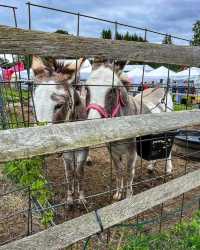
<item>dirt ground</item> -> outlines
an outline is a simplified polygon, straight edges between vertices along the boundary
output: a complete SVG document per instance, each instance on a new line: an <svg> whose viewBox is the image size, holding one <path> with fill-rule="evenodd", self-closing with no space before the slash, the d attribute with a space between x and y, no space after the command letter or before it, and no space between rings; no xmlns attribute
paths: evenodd
<svg viewBox="0 0 200 250"><path fill-rule="evenodd" d="M1 172L3 166L0 166L0 245L4 244L12 240L17 239L24 237L28 235L31 230L34 233L39 231L43 228L41 224L37 215L35 213L32 217L32 228L30 228L30 220L28 224L28 211L27 213L28 205L28 198L26 192L17 187L6 178ZM16 190L13 193L12 190Z"/></svg>
<svg viewBox="0 0 200 250"><path fill-rule="evenodd" d="M85 194L87 198L87 203L86 207L83 206L81 212L79 207L75 204L73 209L74 211L72 215L69 210L66 210L63 215L64 215L66 221L66 217L77 216L77 212L82 214L82 213L96 209L107 205L113 202L112 198L113 192L109 192L115 188L115 175L113 167L111 165L110 157L106 147L96 149L92 149L90 153L92 160L92 166L86 166L85 171ZM160 160L157 164L154 172L150 174L147 170L147 162L143 160L142 162L138 156L135 178L134 194L136 194L161 184L171 179L175 178L184 174L186 169L188 173L189 172L199 168L200 165L199 162L190 161L186 161L177 157L178 156L173 155L173 165L174 167L172 176L165 176L165 160ZM52 155L47 161L47 175L52 185L55 195L55 199L52 203L62 203L66 202L66 193L65 174L61 159L56 159ZM62 217L60 213L61 219L62 221Z"/></svg>

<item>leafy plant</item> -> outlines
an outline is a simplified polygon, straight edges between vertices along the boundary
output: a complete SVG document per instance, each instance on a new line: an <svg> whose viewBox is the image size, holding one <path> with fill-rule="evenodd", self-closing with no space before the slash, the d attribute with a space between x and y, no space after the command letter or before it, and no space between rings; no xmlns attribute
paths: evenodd
<svg viewBox="0 0 200 250"><path fill-rule="evenodd" d="M47 184L47 180L44 177L42 168L43 162L43 158L41 157L37 157L33 159L21 160L17 160L10 162L6 163L4 167L4 174L14 182L24 187L30 188L31 196L35 198L44 209L47 209L43 212L41 221L46 227L52 220L54 215L52 210L48 208L49 203L47 202L51 199L52 195L52 194Z"/></svg>
<svg viewBox="0 0 200 250"><path fill-rule="evenodd" d="M20 94L19 90L13 89L15 88L1 88L1 94L4 98L4 102L7 103L7 102L10 103L14 102L15 103L19 103L21 100L22 97L22 100L28 102L28 91L24 90L21 90L21 97L20 99Z"/></svg>
<svg viewBox="0 0 200 250"><path fill-rule="evenodd" d="M198 46L196 45L200 45L200 20L197 20L193 25L192 32L193 30L193 39L192 44Z"/></svg>

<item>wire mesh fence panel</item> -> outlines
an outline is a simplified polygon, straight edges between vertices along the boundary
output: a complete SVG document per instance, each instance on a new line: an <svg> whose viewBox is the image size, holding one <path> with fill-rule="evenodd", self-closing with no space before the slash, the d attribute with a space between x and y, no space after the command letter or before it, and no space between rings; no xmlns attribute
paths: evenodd
<svg viewBox="0 0 200 250"><path fill-rule="evenodd" d="M28 160L18 160L1 165L3 170L0 174L0 185L2 189L0 196L0 245L5 244L13 240L33 234L44 229L67 221L90 212L95 211L97 222L101 229L102 233L73 245L71 249L109 249L109 247L120 249L126 242L128 235L137 235L157 233L170 227L184 218L189 218L199 207L199 187L193 190L150 209L110 229L105 231L98 216L99 209L119 200L138 194L195 170L199 169L199 160L196 156L199 151L199 125L194 128L188 128L183 131L173 131L139 137L132 139L109 143L82 149L41 156ZM176 78L174 71L181 70L181 66L151 63L147 65L140 62L124 62L117 60L106 61L98 58L80 59L76 57L71 60L56 60L37 57L3 54L4 61L9 57L12 68L3 68L0 89L0 101L1 129L39 126L90 119L112 118L120 116L188 110L199 107L199 89L194 72L195 68L190 67ZM54 12L62 12L62 15L71 15L75 21L73 33L77 36L85 34L84 25L86 19L108 25L112 31L111 39L120 40L120 31L126 36L126 30L137 30L143 42L147 42L155 36L162 37L162 43L165 38L178 39L182 42L190 42L186 39L154 31L85 15L34 4L28 3L28 24L30 31L34 25L34 12L37 7L42 14L45 9ZM11 7L15 27L17 27L15 8ZM153 73L153 67L157 69L157 74ZM86 161L88 153L91 159ZM191 129L197 132L191 134ZM96 79L95 84L91 79ZM137 153L140 157L136 159Z"/></svg>

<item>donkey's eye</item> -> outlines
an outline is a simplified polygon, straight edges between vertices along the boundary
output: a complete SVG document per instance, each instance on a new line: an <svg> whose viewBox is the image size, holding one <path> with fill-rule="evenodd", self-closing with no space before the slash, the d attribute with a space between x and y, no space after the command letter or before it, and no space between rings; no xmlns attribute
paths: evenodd
<svg viewBox="0 0 200 250"><path fill-rule="evenodd" d="M56 111L63 107L63 103L58 103L60 104L55 105L54 110L55 111Z"/></svg>

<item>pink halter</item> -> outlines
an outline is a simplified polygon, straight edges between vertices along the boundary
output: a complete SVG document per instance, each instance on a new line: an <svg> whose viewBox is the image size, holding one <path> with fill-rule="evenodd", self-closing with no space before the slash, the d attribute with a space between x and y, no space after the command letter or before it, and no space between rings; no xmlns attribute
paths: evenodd
<svg viewBox="0 0 200 250"><path fill-rule="evenodd" d="M103 118L116 117L120 111L123 106L125 106L125 103L122 97L121 92L118 88L117 93L117 103L115 107L113 109L111 114L108 113L105 108L100 105L93 103L89 104L86 109L87 111L87 112L92 109L96 110L101 116L101 118Z"/></svg>

